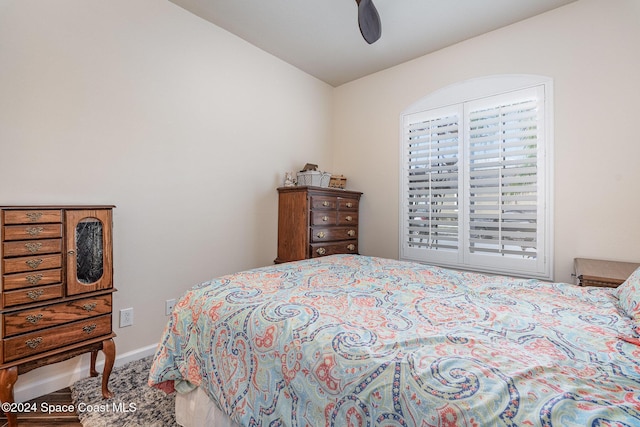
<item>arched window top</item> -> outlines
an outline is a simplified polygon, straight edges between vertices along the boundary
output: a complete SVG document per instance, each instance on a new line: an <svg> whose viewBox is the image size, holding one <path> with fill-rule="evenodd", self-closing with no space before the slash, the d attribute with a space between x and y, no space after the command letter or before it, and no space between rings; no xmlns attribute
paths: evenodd
<svg viewBox="0 0 640 427"><path fill-rule="evenodd" d="M551 91L552 79L548 77L539 75L513 74L505 74L503 75L493 75L475 78L454 83L439 89L421 98L409 106L403 111L402 115L441 107L487 97L544 84Z"/></svg>

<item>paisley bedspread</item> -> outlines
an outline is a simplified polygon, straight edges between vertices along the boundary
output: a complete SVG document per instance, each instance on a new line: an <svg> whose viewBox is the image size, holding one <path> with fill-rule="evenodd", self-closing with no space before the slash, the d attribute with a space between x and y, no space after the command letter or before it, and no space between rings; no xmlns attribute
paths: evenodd
<svg viewBox="0 0 640 427"><path fill-rule="evenodd" d="M166 327L150 372L149 384L169 391L200 387L233 419L243 426L581 426L640 426L640 347L622 338L633 337L632 321L622 311L610 289L461 272L407 262L361 256L337 255L256 269L222 277L194 287L180 299Z"/></svg>

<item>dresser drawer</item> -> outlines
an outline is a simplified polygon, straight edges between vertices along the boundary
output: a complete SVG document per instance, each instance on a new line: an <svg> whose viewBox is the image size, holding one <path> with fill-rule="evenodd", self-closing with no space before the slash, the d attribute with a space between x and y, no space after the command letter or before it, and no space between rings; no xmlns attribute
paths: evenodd
<svg viewBox="0 0 640 427"><path fill-rule="evenodd" d="M338 211L325 211L327 212L319 211L311 211L311 225L334 225L337 223Z"/></svg>
<svg viewBox="0 0 640 427"><path fill-rule="evenodd" d="M341 240L357 239L357 227L315 227L311 228L311 232L310 241L315 243L316 242L328 242L332 241Z"/></svg>
<svg viewBox="0 0 640 427"><path fill-rule="evenodd" d="M312 258L330 255L339 254L358 254L358 247L357 240L353 240L351 241L345 241L337 243L321 244L311 244L311 249L310 253Z"/></svg>
<svg viewBox="0 0 640 427"><path fill-rule="evenodd" d="M4 335L5 337L33 331L49 327L97 316L104 314L111 313L112 302L111 294L102 296L60 303L3 315L2 320Z"/></svg>
<svg viewBox="0 0 640 427"><path fill-rule="evenodd" d="M338 198L329 196L317 195L313 195L315 196L311 196L311 209L336 210L338 205Z"/></svg>
<svg viewBox="0 0 640 427"><path fill-rule="evenodd" d="M3 353L4 363L8 362L65 346L71 344L83 341L111 333L111 314L107 314L102 316L50 328L43 331L39 331L21 335L3 340Z"/></svg>
<svg viewBox="0 0 640 427"><path fill-rule="evenodd" d="M12 274L3 276L2 290L4 291L40 285L60 283L62 279L62 273L61 269L54 269L50 270L45 270L34 272Z"/></svg>
<svg viewBox="0 0 640 427"><path fill-rule="evenodd" d="M42 223L53 223L55 222L60 223L62 218L61 210L43 209L42 210L38 209L33 210L29 209L30 210L8 210L4 211L4 224L19 224Z"/></svg>
<svg viewBox="0 0 640 427"><path fill-rule="evenodd" d="M40 240L16 241L3 242L3 250L2 252L4 257L10 257L41 254L56 253L60 253L62 250L62 239L44 239Z"/></svg>
<svg viewBox="0 0 640 427"><path fill-rule="evenodd" d="M343 198L339 198L338 201L338 209L341 210L353 210L357 211L359 208L359 200L355 199Z"/></svg>
<svg viewBox="0 0 640 427"><path fill-rule="evenodd" d="M48 255L3 259L3 273L6 274L31 271L51 269L61 267L62 263L62 254L52 254Z"/></svg>
<svg viewBox="0 0 640 427"><path fill-rule="evenodd" d="M56 238L62 237L62 224L35 224L31 225L17 225L5 226L3 229L3 240L5 241L37 239Z"/></svg>
<svg viewBox="0 0 640 427"><path fill-rule="evenodd" d="M337 224L340 225L358 224L358 213L356 212L338 212L337 219Z"/></svg>
<svg viewBox="0 0 640 427"><path fill-rule="evenodd" d="M5 292L2 293L3 301L3 307L10 307L18 305L31 303L49 300L62 297L62 284L55 285L43 286Z"/></svg>

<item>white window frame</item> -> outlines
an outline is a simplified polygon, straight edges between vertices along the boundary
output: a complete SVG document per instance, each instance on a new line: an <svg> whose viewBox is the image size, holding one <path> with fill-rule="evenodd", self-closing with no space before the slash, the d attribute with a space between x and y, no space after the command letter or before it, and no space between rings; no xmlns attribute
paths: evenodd
<svg viewBox="0 0 640 427"><path fill-rule="evenodd" d="M468 80L448 86L424 97L403 111L400 118L400 225L399 235L400 259L408 260L461 269L553 280L553 81L549 77L533 75L497 75ZM470 175L470 109L504 98L509 101L523 95L531 95L537 98L536 147L536 200L534 205L535 221L534 256L510 255L506 251L495 253L474 251L470 245ZM431 246L410 242L409 233L409 161L415 161L415 150L410 159L409 150L409 126L425 121L436 120L447 114L459 114L458 127L454 134L458 140L457 165L458 184L457 199L457 240L450 249L444 245Z"/></svg>

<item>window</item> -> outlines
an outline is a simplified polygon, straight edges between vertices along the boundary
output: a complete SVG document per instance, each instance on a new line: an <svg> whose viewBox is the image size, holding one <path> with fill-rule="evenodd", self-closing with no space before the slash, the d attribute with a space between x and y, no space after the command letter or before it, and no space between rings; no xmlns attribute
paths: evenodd
<svg viewBox="0 0 640 427"><path fill-rule="evenodd" d="M544 77L507 75L475 79L448 87L428 96L402 113L400 238L401 258L451 267L539 278L552 279L552 157L552 81Z"/></svg>

